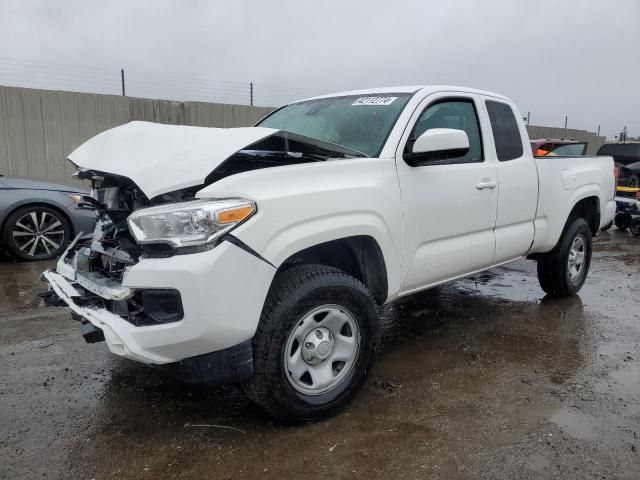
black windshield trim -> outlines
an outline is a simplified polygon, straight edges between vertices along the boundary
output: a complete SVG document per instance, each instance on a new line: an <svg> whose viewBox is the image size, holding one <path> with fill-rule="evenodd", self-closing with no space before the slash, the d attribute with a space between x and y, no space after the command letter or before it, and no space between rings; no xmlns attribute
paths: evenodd
<svg viewBox="0 0 640 480"><path fill-rule="evenodd" d="M340 145L285 130L277 130L276 132L240 150L240 152L245 151L258 150L279 152L283 151L295 153L305 153L321 155L328 158L363 157L369 157L365 153ZM299 147L311 147L317 151L307 151L303 148L287 148L274 150L272 149L264 149L260 148L261 144L267 143L273 139L281 139L286 146L290 141L299 144Z"/></svg>

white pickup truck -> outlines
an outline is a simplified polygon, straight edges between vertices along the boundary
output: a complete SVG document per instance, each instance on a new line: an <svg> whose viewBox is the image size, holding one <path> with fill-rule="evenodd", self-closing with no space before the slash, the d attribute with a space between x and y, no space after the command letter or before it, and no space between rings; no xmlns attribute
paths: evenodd
<svg viewBox="0 0 640 480"><path fill-rule="evenodd" d="M112 353L160 367L185 382L240 383L253 400L283 422L301 422L327 417L346 404L361 388L379 345L379 307L395 299L524 257L537 261L540 285L549 295L560 297L576 294L585 281L591 260L592 236L614 219L614 167L611 157L533 158L520 113L510 100L498 94L460 87L423 86L375 89L340 93L296 102L272 112L255 127L220 129L133 122L101 133L76 149L68 158L78 167L78 176L92 180L100 220L91 242L71 244L54 269L43 274L50 288L43 294L49 304L68 304L89 342L105 340Z"/></svg>

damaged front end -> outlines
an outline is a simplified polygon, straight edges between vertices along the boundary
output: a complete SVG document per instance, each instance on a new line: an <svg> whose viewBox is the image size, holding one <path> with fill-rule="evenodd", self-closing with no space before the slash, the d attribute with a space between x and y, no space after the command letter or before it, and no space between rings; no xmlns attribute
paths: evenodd
<svg viewBox="0 0 640 480"><path fill-rule="evenodd" d="M92 183L92 202L99 215L91 240L75 240L61 257L54 270L43 272L43 279L50 284L42 296L49 305L66 304L83 326L83 335L88 342L104 340L115 354L153 365L183 365L189 359L209 365L226 365L212 377L237 380L251 373L251 341L267 290L275 274L275 266L232 235L232 230L258 213L259 205L247 198L199 198L198 193L206 187L227 177L260 169L362 156L359 152L294 134L265 128L214 129L133 122L102 133L86 142L68 157L77 167L76 177ZM241 287L229 281L229 274L236 271L252 272Z"/></svg>
<svg viewBox="0 0 640 480"><path fill-rule="evenodd" d="M182 320L183 310L179 292L171 289L133 289L122 284L126 269L136 264L144 253L131 234L126 220L132 212L159 202L184 201L192 199L194 193L187 190L179 193L163 195L151 203L132 181L122 177L93 171L78 171L76 177L92 181L94 205L98 210L98 218L92 239L88 241L75 240L58 261L55 272L45 272L44 276L51 284L51 274L58 275L70 281L75 291L71 292L75 305L87 309L103 309L121 318L135 326L146 326ZM83 315L75 312L74 317L83 323L83 336L91 343L103 338ZM49 305L60 304L60 298L53 287L42 295Z"/></svg>
<svg viewBox="0 0 640 480"><path fill-rule="evenodd" d="M223 301L238 291L236 286L224 282L232 267L255 272L257 287L267 285L273 274L273 267L229 242L217 249L227 232L256 211L253 202L236 199L196 199L195 195L202 185L162 194L150 200L131 179L98 171L81 169L76 175L92 182L94 207L100 212L93 236L90 240L76 238L60 258L55 268L43 273L42 279L48 282L48 290L41 295L48 305L68 305L74 318L82 323L82 335L88 343L104 341L114 354L159 367L183 381L214 384L235 383L252 375L251 325L238 326L235 316L236 312L244 318L257 318L261 305L250 301L239 307ZM242 316L243 308L251 311Z"/></svg>

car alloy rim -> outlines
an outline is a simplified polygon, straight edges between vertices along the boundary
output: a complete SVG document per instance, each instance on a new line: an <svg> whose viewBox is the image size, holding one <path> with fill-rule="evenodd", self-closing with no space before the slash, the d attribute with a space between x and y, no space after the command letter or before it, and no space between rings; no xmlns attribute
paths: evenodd
<svg viewBox="0 0 640 480"><path fill-rule="evenodd" d="M19 250L32 257L51 254L60 248L64 239L64 229L61 220L50 213L40 210L34 210L21 217L15 224L13 228L12 235L14 243Z"/></svg>
<svg viewBox="0 0 640 480"><path fill-rule="evenodd" d="M353 368L357 358L360 346L360 329L354 317L346 308L336 305L322 305L305 314L292 329L289 334L284 353L284 365L288 381L298 392L308 395L319 395L333 390L344 380Z"/></svg>
<svg viewBox="0 0 640 480"><path fill-rule="evenodd" d="M574 239L569 252L568 265L569 276L571 280L574 280L580 276L584 268L585 256L585 249L586 243L584 237L581 235L577 235Z"/></svg>

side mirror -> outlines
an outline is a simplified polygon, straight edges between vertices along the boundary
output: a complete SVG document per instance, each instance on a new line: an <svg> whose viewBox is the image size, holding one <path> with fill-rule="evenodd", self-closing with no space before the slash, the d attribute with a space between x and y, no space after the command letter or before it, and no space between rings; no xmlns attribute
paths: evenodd
<svg viewBox="0 0 640 480"><path fill-rule="evenodd" d="M412 145L411 152L404 155L405 160L412 166L418 165L422 162L444 160L463 156L467 154L469 150L469 140L465 131L456 129L440 128L434 128L426 131L417 138Z"/></svg>

